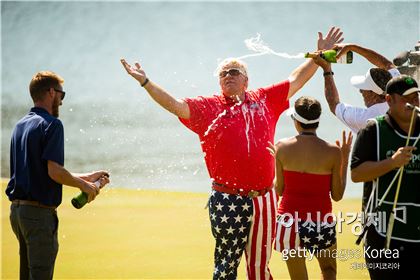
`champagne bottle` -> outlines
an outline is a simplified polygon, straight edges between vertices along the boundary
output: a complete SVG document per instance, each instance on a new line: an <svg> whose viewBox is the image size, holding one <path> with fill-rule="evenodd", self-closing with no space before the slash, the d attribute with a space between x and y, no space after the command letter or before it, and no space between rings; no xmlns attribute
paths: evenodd
<svg viewBox="0 0 420 280"><path fill-rule="evenodd" d="M74 197L71 201L72 205L77 209L79 209L83 207L88 201L88 196L85 192L81 192L78 196ZM95 186L99 187L101 186L100 181L101 180L98 180L94 182Z"/></svg>
<svg viewBox="0 0 420 280"><path fill-rule="evenodd" d="M327 51L322 51L320 54L320 56L328 62L333 63L339 63L348 64L352 63L353 59L353 53L352 51L348 51L347 53L343 55L337 60L337 51L335 50L325 50ZM309 52L305 54L305 58L312 58L317 57L317 54L315 53L309 53Z"/></svg>

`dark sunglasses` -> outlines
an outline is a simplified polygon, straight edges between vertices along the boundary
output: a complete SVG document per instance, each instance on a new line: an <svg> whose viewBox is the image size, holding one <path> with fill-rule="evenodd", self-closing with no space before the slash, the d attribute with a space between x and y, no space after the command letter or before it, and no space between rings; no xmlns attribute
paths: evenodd
<svg viewBox="0 0 420 280"><path fill-rule="evenodd" d="M65 95L65 91L64 91L54 88L54 90L61 93L62 94L61 99L62 101L64 99Z"/></svg>
<svg viewBox="0 0 420 280"><path fill-rule="evenodd" d="M228 73L231 76L237 76L241 74L242 74L241 70L234 68L231 69L222 71L219 73L219 77L222 78L226 77Z"/></svg>

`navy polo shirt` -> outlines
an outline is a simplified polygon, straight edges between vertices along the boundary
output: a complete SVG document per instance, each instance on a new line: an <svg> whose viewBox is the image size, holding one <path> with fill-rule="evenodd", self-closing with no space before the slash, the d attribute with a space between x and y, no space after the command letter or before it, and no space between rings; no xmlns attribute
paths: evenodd
<svg viewBox="0 0 420 280"><path fill-rule="evenodd" d="M49 178L47 161L50 160L64 166L64 130L61 121L48 113L44 108L33 107L30 112L17 123L12 134L10 152L10 180L6 189L6 193L11 201L16 199L36 201L49 206L57 206L61 204L62 198L62 185Z"/></svg>

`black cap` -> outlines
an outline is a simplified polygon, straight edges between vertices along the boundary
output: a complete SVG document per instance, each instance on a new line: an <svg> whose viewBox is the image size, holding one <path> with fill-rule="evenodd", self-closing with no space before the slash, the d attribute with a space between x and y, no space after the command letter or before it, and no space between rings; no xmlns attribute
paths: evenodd
<svg viewBox="0 0 420 280"><path fill-rule="evenodd" d="M386 91L384 91L388 94L398 94L402 96L406 96L408 95L416 92L420 92L417 82L411 77L407 75L401 75L391 79L387 84L386 87Z"/></svg>

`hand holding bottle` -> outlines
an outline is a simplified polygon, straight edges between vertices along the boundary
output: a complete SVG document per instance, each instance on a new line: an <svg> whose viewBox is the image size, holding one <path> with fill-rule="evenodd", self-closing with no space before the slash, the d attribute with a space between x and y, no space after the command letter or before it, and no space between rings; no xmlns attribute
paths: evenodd
<svg viewBox="0 0 420 280"><path fill-rule="evenodd" d="M337 51L337 56L336 54L337 59L340 59L341 57L349 52L355 51L353 49L354 44L348 43L338 43L334 45L333 49Z"/></svg>
<svg viewBox="0 0 420 280"><path fill-rule="evenodd" d="M316 64L320 66L324 71L325 72L330 72L331 70L331 63L326 60L322 57L322 52L320 51L318 51L314 53L313 52L314 56L312 58Z"/></svg>
<svg viewBox="0 0 420 280"><path fill-rule="evenodd" d="M99 193L100 191L100 185L99 180L93 183L87 182L86 183L81 189L82 193L85 193L87 196L87 201L88 203L94 200Z"/></svg>
<svg viewBox="0 0 420 280"><path fill-rule="evenodd" d="M100 170L101 171L96 171L89 173L83 174L79 174L81 175L80 177L86 181L93 183L100 179L104 176L109 177L109 173L108 171Z"/></svg>
<svg viewBox="0 0 420 280"><path fill-rule="evenodd" d="M306 53L304 57L307 58L314 58L319 55L324 59L329 62L332 63L339 63L348 64L352 63L353 59L353 53L350 51L344 54L339 58L337 56L337 52L334 48L329 50L317 51L318 52L310 53Z"/></svg>
<svg viewBox="0 0 420 280"><path fill-rule="evenodd" d="M98 180L93 183L85 181L85 183L81 189L82 192L77 196L72 199L71 202L74 207L78 209L82 208L85 204L90 202L95 199L95 198L99 193L101 188L103 187L110 182L109 178L109 174L105 172Z"/></svg>

